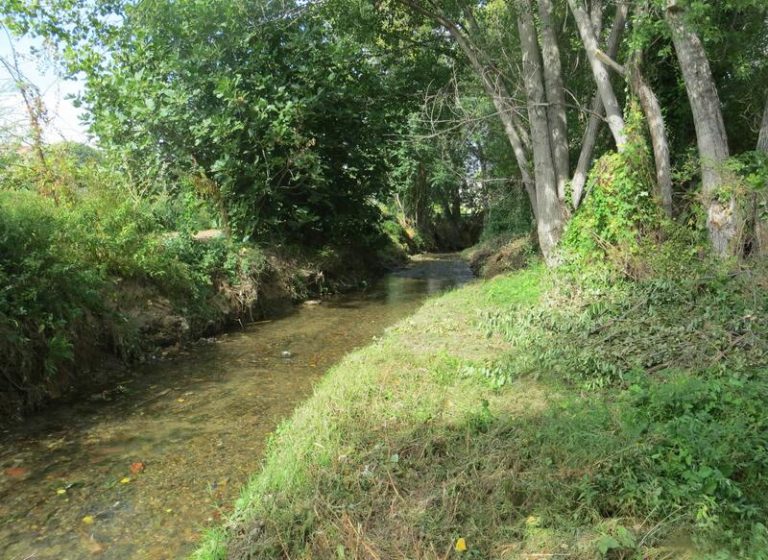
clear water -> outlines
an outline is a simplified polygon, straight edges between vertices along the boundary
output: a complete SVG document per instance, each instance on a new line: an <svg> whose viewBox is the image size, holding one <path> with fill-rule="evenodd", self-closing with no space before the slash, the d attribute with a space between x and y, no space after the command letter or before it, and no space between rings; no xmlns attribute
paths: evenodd
<svg viewBox="0 0 768 560"><path fill-rule="evenodd" d="M157 559L184 558L193 550L203 530L225 517L250 473L258 471L267 434L301 402L324 371L353 349L367 344L388 326L415 310L425 297L468 281L473 276L467 266L452 255L417 257L407 269L390 274L364 293L332 298L317 305L301 305L285 318L253 324L240 331L217 337L214 342L194 347L173 360L137 369L115 383L114 389L78 404L53 407L0 435L0 556L3 560L108 558L113 559Z"/></svg>

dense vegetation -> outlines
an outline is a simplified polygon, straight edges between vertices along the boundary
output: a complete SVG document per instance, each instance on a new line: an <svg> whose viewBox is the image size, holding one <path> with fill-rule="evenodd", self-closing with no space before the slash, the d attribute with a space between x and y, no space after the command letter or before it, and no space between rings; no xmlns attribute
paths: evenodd
<svg viewBox="0 0 768 560"><path fill-rule="evenodd" d="M9 413L31 408L83 376L95 351L134 360L158 345L175 344L259 308L274 284L293 297L337 288L402 250L457 249L482 241L472 254L476 270L489 275L535 263L531 269L447 296L334 370L312 399L277 433L263 473L247 488L227 529L213 534L200 551L200 558L241 557L445 557L454 548L475 557L767 557L765 454L766 277L768 154L768 6L763 0L490 0L365 0L213 2L202 0L0 0L5 28L50 44L60 71L85 81L81 102L97 147L45 144L43 98L11 59L2 61L25 100L28 124L20 131L5 128L0 163L0 406ZM162 317L147 318L147 309L158 303Z"/></svg>
<svg viewBox="0 0 768 560"><path fill-rule="evenodd" d="M375 271L399 263L401 248L378 224L352 242L303 247L294 240L268 243L244 241L206 229L217 225L214 208L188 192L177 195L158 193L154 196L138 196L119 173L109 172L96 154L91 162L76 161L68 146L58 146L62 153L48 159L44 179L28 176L28 170L39 171L32 157L2 177L10 188L0 191L0 277L3 287L0 297L0 370L3 380L0 392L0 410L13 417L71 389L91 389L110 371L100 366L109 355L129 363L222 328L235 319L251 319L267 313L284 299L289 301L352 287ZM52 184L58 193L56 199L35 193L34 185ZM76 177L66 173L76 169Z"/></svg>

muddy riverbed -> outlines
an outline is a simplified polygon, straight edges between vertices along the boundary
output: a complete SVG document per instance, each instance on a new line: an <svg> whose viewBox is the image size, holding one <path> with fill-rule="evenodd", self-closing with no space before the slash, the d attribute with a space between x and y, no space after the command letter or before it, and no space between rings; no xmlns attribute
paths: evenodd
<svg viewBox="0 0 768 560"><path fill-rule="evenodd" d="M225 517L247 477L258 470L267 436L309 394L318 377L345 354L368 343L390 325L414 311L424 298L472 279L470 269L454 256L426 256L416 258L407 269L390 274L364 292L301 305L282 319L257 323L191 348L175 359L137 369L115 383L113 388L74 405L59 405L26 420L23 425L0 434L0 556L3 560L108 558L113 559L182 559L192 551L202 531Z"/></svg>

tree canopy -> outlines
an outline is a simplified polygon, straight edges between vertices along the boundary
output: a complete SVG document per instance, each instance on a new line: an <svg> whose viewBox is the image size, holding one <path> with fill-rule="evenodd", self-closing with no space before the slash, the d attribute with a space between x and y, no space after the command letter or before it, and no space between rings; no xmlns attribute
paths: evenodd
<svg viewBox="0 0 768 560"><path fill-rule="evenodd" d="M314 3L262 0L253 2L48 0L44 2L3 0L6 23L17 32L38 34L57 45L63 71L84 77L87 86L83 99L92 131L133 182L148 191L177 190L186 183L217 206L222 226L245 238L277 235L317 241L353 239L392 201L404 220L420 226L437 216L456 221L463 210L487 206L501 188L528 194L527 206L536 225L539 244L548 262L560 262L562 233L589 193L585 188L592 165L601 155L625 149L627 112L632 98L639 99L656 174L648 193L672 219L690 226L698 191L705 216L693 229L707 232L712 249L725 256L760 251L764 201L746 177L766 173L756 146L766 104L764 84L768 83L768 8L758 0L705 1L495 0L489 2L414 0L332 0Z"/></svg>

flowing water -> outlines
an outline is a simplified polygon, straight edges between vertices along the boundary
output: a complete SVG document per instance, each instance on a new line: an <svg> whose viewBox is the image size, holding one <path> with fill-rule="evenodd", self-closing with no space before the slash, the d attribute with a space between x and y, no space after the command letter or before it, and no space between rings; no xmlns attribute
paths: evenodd
<svg viewBox="0 0 768 560"><path fill-rule="evenodd" d="M472 275L466 265L451 255L416 258L406 269L390 274L364 293L328 299L317 305L301 305L285 318L261 322L195 347L174 360L151 365L125 375L113 388L77 404L54 407L0 435L0 558L6 560L107 558L112 559L150 559L183 558L193 550L201 532L225 516L249 475L259 469L266 437L309 393L324 371L352 349L365 345L399 319L414 311L426 296L466 282Z"/></svg>

